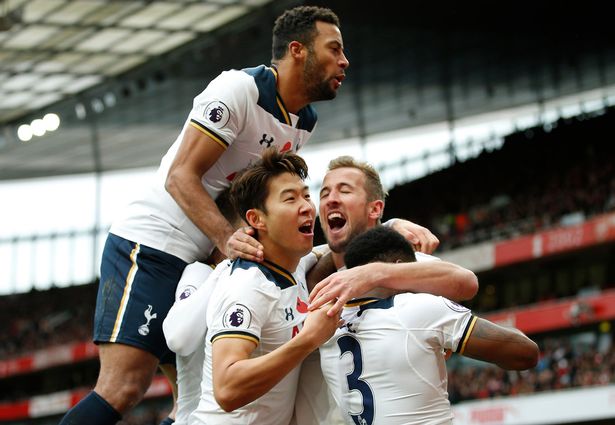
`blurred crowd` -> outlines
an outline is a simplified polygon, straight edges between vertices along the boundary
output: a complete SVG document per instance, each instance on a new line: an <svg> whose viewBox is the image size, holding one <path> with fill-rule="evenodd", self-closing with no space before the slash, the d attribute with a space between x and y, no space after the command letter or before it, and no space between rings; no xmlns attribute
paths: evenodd
<svg viewBox="0 0 615 425"><path fill-rule="evenodd" d="M483 363L460 362L450 367L448 375L449 383L448 390L451 404L467 400L491 398L565 389L603 385L615 383L615 354L610 341L613 336L609 336L608 344L602 344L602 348L595 344L572 344L569 337L548 340L541 344L541 355L538 365L533 369L525 371L508 371Z"/></svg>
<svg viewBox="0 0 615 425"><path fill-rule="evenodd" d="M501 149L491 152L484 152L479 156L391 190L385 211L388 217L408 217L418 223L428 226L441 239L441 250L484 240L515 236L563 223L572 223L602 212L615 210L615 145L607 135L615 133L615 110L609 109L600 115L561 120L547 128L542 127L515 133L507 137ZM95 303L95 284L67 289L56 288L46 291L0 297L0 337L4 343L0 345L0 360L53 345L90 339Z"/></svg>
<svg viewBox="0 0 615 425"><path fill-rule="evenodd" d="M491 239L508 238L562 224L579 222L599 213L615 210L615 145L606 137L615 131L614 111L609 110L602 115L583 120L561 120L549 128L536 128L509 136L500 150L483 153L476 158L462 162L426 177L391 190L386 209L387 217L407 217L432 229L441 240L441 250ZM449 365L449 396L452 403L469 400L615 383L615 350L600 344L573 344L569 337L541 342L541 360L535 369L522 372L506 371L474 362L466 362L453 358ZM0 297L0 361L52 346L91 339L97 285L90 284ZM168 412L168 400L145 404L123 419L121 425L139 425L158 424ZM535 293L533 302L540 300L540 294Z"/></svg>
<svg viewBox="0 0 615 425"><path fill-rule="evenodd" d="M33 290L26 294L18 294L0 297L0 351L0 361L20 355L24 355L40 349L71 342L91 340L92 327L96 292L96 285L91 284L66 288L54 288L44 291Z"/></svg>
<svg viewBox="0 0 615 425"><path fill-rule="evenodd" d="M615 146L608 137L615 129L614 110L609 110L599 116L561 120L548 127L539 127L516 133L505 138L502 148L492 152L483 151L478 157L457 163L450 167L391 190L385 211L386 217L407 217L430 228L441 240L440 248L444 250L483 241L514 237L559 225L578 223L594 215L615 209Z"/></svg>
<svg viewBox="0 0 615 425"><path fill-rule="evenodd" d="M615 350L611 349L612 335L603 335L609 337L601 343L573 343L572 339L567 337L552 338L541 341L541 358L536 368L520 372L504 370L482 362L465 361L459 362L451 361L452 365L449 369L449 398L452 404L468 400L502 397L565 389L603 385L615 383ZM167 402L158 404L150 402L150 404L124 418L120 425L157 425L169 411L170 407Z"/></svg>
<svg viewBox="0 0 615 425"><path fill-rule="evenodd" d="M123 417L121 421L116 424L119 425L159 425L168 415L172 407L169 399L168 401L155 403L155 401L144 402L128 414Z"/></svg>

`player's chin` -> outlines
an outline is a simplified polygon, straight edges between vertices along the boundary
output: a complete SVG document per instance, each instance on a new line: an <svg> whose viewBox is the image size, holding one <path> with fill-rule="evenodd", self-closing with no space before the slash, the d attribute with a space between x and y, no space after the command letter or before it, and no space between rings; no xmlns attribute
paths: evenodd
<svg viewBox="0 0 615 425"><path fill-rule="evenodd" d="M333 79L331 84L332 84L331 90L329 92L330 99L332 99L336 97L339 89L341 86L341 84L335 79Z"/></svg>
<svg viewBox="0 0 615 425"><path fill-rule="evenodd" d="M325 233L325 237L330 248L334 252L341 252L346 245L346 238L344 234L338 233Z"/></svg>
<svg viewBox="0 0 615 425"><path fill-rule="evenodd" d="M314 233L313 231L299 231L297 235L298 244L303 247L307 245L313 245Z"/></svg>

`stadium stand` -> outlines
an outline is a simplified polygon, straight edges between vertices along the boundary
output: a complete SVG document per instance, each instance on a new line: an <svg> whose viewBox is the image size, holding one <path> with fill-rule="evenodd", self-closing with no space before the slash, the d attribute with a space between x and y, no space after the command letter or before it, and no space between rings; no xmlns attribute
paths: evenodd
<svg viewBox="0 0 615 425"><path fill-rule="evenodd" d="M449 362L449 389L451 402L458 406L472 400L499 399L528 394L551 393L567 389L608 386L615 383L615 353L612 348L615 325L615 242L615 217L612 193L605 193L614 186L612 169L613 151L603 136L609 128L613 110L600 115L562 122L549 132L534 130L510 135L500 151L492 152L392 190L387 205L389 217L416 208L421 219L428 220L433 209L436 223L442 212L475 211L472 201L482 207L501 192L513 194L506 206L496 207L489 213L498 213L498 233L485 226L483 234L495 253L493 263L476 265L481 285L479 295L466 304L478 313L498 323L511 323L535 338L541 349L541 360L535 369L522 372L508 372L454 356ZM19 420L41 415L40 423L46 423L78 400L94 383L98 366L96 346L91 343L91 317L96 288L93 284L0 297L0 334L7 342L0 349L0 420ZM164 378L157 377L143 405L121 423L136 425L155 423L168 407L170 390ZM474 240L459 238L460 247L444 242L450 248L442 252L443 258L453 257L471 263L471 250L485 245ZM451 182L466 188L470 196L466 198L448 195ZM521 217L529 211L535 212L532 226L520 226L514 211ZM544 179L531 174L528 161L543 165ZM571 147L581 134L587 140L584 150L571 152ZM536 218L547 205L553 205L548 214L554 220L538 222ZM426 190L443 196L420 197ZM472 177L481 183L472 187Z"/></svg>
<svg viewBox="0 0 615 425"><path fill-rule="evenodd" d="M505 372L454 356L449 361L450 396L459 425L545 423L607 424L615 422L615 364L613 345L615 320L615 148L611 142L614 110L606 107L576 116L562 113L566 117L508 135L501 149L486 149L472 160L451 149L454 165L390 190L385 217L407 217L434 230L443 243L437 255L477 271L481 287L478 296L465 304L481 315L501 324L515 324L539 342L542 360L535 369L521 373ZM398 8L333 0L324 2L344 17L343 32L352 64L341 97L330 104L318 105L320 120L313 144L345 139L361 144L379 133L448 121L452 135L455 122L476 114L536 104L540 113L551 100L583 92L601 91L604 105L615 104L608 91L615 82L615 56L611 16L589 3L572 8L553 1L520 1L494 8L492 2L414 2L411 13L394 13ZM249 16L205 35L203 39L164 56L153 55L153 62L106 79L102 84L56 104L63 121L62 130L25 144L18 141L13 131L26 117L4 102L7 94L22 96L26 87L0 92L0 113L10 119L0 122L0 179L42 177L153 166L176 133L192 97L221 69L266 62L270 36L264 23L292 1L277 1L263 7L248 6ZM97 347L90 342L96 281L84 285L0 296L0 423L52 425L93 386L98 370ZM151 13L159 2L101 2L21 0L6 6L21 8L34 26L89 31L95 37L107 27L95 20L109 15L95 9L125 6ZM164 377L157 375L144 400L121 424L141 425L158 424L170 407L170 389ZM51 64L34 59L29 67L30 53L15 50L16 42L1 66L19 58L15 68L1 68L0 81L35 74ZM12 254L15 243L9 238L0 249L0 255ZM85 57L79 68L106 69ZM153 29L172 28L157 14ZM49 13L29 14L31 6L54 9ZM2 32L0 48L16 33ZM31 44L38 55L44 53L45 43ZM39 84L30 84L38 97L44 91ZM53 47L56 54L66 56L70 51ZM215 2L241 8L241 2ZM52 70L50 78L63 76ZM104 111L95 111L103 100ZM56 90L67 92L61 83Z"/></svg>
<svg viewBox="0 0 615 425"><path fill-rule="evenodd" d="M580 116L572 119L560 120L553 124L528 129L506 137L503 148L493 152L484 151L476 158L463 162L457 162L451 167L391 190L386 211L388 217L411 217L418 222L427 224L436 231L441 240L443 250L488 240L496 240L534 232L563 224L582 221L600 213L615 209L615 147L608 136L614 131L615 110L610 108L593 116ZM402 201L406 199L410 200L410 205Z"/></svg>

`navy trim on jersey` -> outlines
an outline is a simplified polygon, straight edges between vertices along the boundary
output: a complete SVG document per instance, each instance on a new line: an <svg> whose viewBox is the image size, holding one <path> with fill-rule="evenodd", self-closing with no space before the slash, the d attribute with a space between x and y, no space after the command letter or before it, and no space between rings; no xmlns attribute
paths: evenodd
<svg viewBox="0 0 615 425"><path fill-rule="evenodd" d="M363 304L359 306L359 311L356 316L360 316L363 312L369 309L388 309L393 307L394 303L393 296L385 299L377 299L372 302Z"/></svg>
<svg viewBox="0 0 615 425"><path fill-rule="evenodd" d="M225 149L228 148L229 144L224 138L209 128L197 121L191 118L190 123L191 125L196 128L210 137L215 141L222 147Z"/></svg>
<svg viewBox="0 0 615 425"><path fill-rule="evenodd" d="M381 298L371 297L366 297L362 298L356 298L349 301L345 303L344 307L355 307L360 306L364 304L372 303L381 300Z"/></svg>
<svg viewBox="0 0 615 425"><path fill-rule="evenodd" d="M247 270L253 267L257 267L267 278L271 282L281 289L285 289L297 285L296 281L290 272L278 265L269 261L265 260L261 263L259 263L239 258L233 261L231 275L236 268Z"/></svg>
<svg viewBox="0 0 615 425"><path fill-rule="evenodd" d="M256 67L243 69L242 71L253 77L259 93L257 104L281 122L286 124L292 126L288 112L281 98L277 92L277 70L274 66L270 68L263 65ZM296 128L311 132L315 126L317 120L317 116L314 109L311 105L307 105L297 112L299 119Z"/></svg>
<svg viewBox="0 0 615 425"><path fill-rule="evenodd" d="M258 344L260 340L259 338L251 333L240 331L234 330L232 331L223 331L216 334L211 337L210 342L215 342L213 341L217 339L223 337L228 337L246 339L255 341Z"/></svg>
<svg viewBox="0 0 615 425"><path fill-rule="evenodd" d="M457 348L456 353L463 354L467 341L469 338L473 329L478 318L477 316L472 315L463 333Z"/></svg>

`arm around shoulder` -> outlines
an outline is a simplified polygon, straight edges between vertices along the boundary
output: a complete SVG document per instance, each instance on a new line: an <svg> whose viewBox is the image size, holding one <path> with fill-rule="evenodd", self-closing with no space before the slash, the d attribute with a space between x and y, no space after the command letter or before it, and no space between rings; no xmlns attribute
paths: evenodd
<svg viewBox="0 0 615 425"><path fill-rule="evenodd" d="M478 280L475 274L471 271L455 264L444 261L422 261L424 262L401 263L372 263L372 267L380 269L374 271L373 275L377 286L383 287L398 291L421 293L425 293L442 296L455 301L463 301L473 298L478 290ZM369 267L369 264L361 267Z"/></svg>

